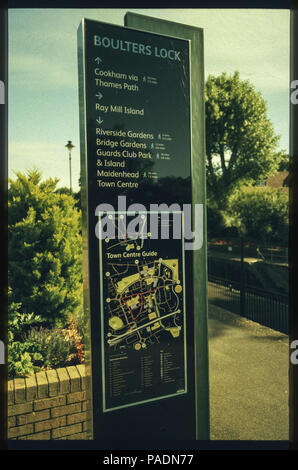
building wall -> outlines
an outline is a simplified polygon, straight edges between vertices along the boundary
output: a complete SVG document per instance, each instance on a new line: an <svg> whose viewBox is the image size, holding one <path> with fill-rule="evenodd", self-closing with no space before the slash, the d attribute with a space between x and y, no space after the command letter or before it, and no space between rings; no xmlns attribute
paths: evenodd
<svg viewBox="0 0 298 470"><path fill-rule="evenodd" d="M71 439L88 439L88 419L87 415L88 405L86 393L86 377L84 364L57 369L39 372L30 377L13 379L8 381L8 439L44 440Z"/></svg>

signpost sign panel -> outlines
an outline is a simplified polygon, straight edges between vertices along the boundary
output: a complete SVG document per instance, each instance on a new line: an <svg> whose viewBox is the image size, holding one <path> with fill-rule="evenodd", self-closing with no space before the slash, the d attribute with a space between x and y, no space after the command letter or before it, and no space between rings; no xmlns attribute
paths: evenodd
<svg viewBox="0 0 298 470"><path fill-rule="evenodd" d="M189 41L174 39L92 21L85 20L84 64L86 109L86 145L88 165L89 200L115 203L118 195L126 195L132 202L149 203L168 202L161 199L164 194L175 203L180 196L172 187L163 189L164 182L176 179L188 181L190 185L190 109L189 82ZM190 197L190 187L185 192L184 200Z"/></svg>
<svg viewBox="0 0 298 470"><path fill-rule="evenodd" d="M192 286L192 253L184 251L182 211L183 204L191 204L191 137L190 132L189 41L83 19L78 32L82 187L85 297L91 320L93 408L94 436L120 439L124 432L126 437L149 438L154 430L156 438L170 438L182 432L185 439L194 438L195 433L193 308L191 291L186 285ZM131 227L141 227L141 237L131 237ZM140 419L146 420L147 424L142 430L132 424ZM144 210L136 213L134 203ZM168 230L170 237L160 236ZM170 235L175 230L180 236Z"/></svg>
<svg viewBox="0 0 298 470"><path fill-rule="evenodd" d="M101 305L103 396L103 411L109 411L118 408L186 393L187 391L186 333L184 257L183 243L179 240L154 240L149 237L133 240L105 239L100 242L101 278ZM172 229L173 221L173 214L162 220L162 214L156 214L159 226L166 222ZM116 214L115 225L121 230L125 214ZM146 214L140 214L140 221L146 224Z"/></svg>

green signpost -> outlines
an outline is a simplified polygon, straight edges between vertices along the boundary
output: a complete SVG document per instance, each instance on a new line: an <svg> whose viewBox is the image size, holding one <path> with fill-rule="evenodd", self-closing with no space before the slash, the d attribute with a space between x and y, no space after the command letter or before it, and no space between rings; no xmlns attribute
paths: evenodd
<svg viewBox="0 0 298 470"><path fill-rule="evenodd" d="M84 250L84 305L90 319L89 381L92 437L99 440L142 440L147 442L165 440L209 440L209 391L208 368L206 216L205 195L205 147L203 30L127 12L124 27L83 19L78 31L78 44L83 232Z"/></svg>

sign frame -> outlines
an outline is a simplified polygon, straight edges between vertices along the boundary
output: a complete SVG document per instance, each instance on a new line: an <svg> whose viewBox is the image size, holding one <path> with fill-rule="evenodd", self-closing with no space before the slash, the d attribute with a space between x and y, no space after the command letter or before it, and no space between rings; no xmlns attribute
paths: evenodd
<svg viewBox="0 0 298 470"><path fill-rule="evenodd" d="M195 323L196 389L196 440L210 440L210 415L209 392L209 365L208 342L208 293L207 258L206 202L205 135L204 68L204 42L203 29L191 26L150 17L129 12L125 16L125 26L151 32L168 35L190 40L190 46L191 50L190 61L191 125L192 168L191 173L192 183L192 204L204 204L204 222L203 245L200 250L194 251L193 270L194 316Z"/></svg>
<svg viewBox="0 0 298 470"><path fill-rule="evenodd" d="M204 208L204 225L203 246L198 250L192 251L193 261L193 284L194 334L194 367L195 371L194 384L194 400L193 405L187 404L188 414L195 413L195 432L191 431L192 425L184 429L182 439L209 439L209 396L208 363L207 297L207 276L206 235L205 182L205 142L204 97L203 49L203 31L200 29L130 13L125 16L125 29L143 31L174 39L184 39L189 41L190 55L190 114L191 124L190 134L192 191L191 196L192 205L197 204L202 204ZM86 89L84 42L84 21L90 20L83 20L78 31L79 100L80 108L82 203L83 264L84 276L84 308L91 321L89 325L90 337L92 344L86 345L87 387L89 403L94 406L89 406L90 437L103 440L103 436L110 440L114 435L107 422L94 404L98 403L98 395L100 388L100 381L95 373L97 360L100 356L102 346L94 343L94 328L99 325L94 319L94 289L90 288L92 281L92 271L90 267L90 241L92 237L90 220L93 215L88 213L88 186L87 182L88 174L87 144ZM114 418L114 429L116 422L128 416L120 413L118 418ZM164 416L170 416L171 410L166 409ZM152 410L145 413L149 421ZM188 404L193 402L191 396L188 400ZM106 426L106 432L101 428ZM143 437L148 440L148 434ZM179 425L176 432L180 432ZM142 439L142 435L137 438Z"/></svg>

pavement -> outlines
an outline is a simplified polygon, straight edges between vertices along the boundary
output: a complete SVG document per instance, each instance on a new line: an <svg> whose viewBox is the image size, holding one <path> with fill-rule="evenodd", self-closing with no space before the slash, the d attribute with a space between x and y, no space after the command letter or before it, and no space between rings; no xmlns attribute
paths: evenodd
<svg viewBox="0 0 298 470"><path fill-rule="evenodd" d="M288 382L289 360L289 341L288 336L241 317L209 303L209 365L210 399L210 439L215 440L289 440Z"/></svg>

